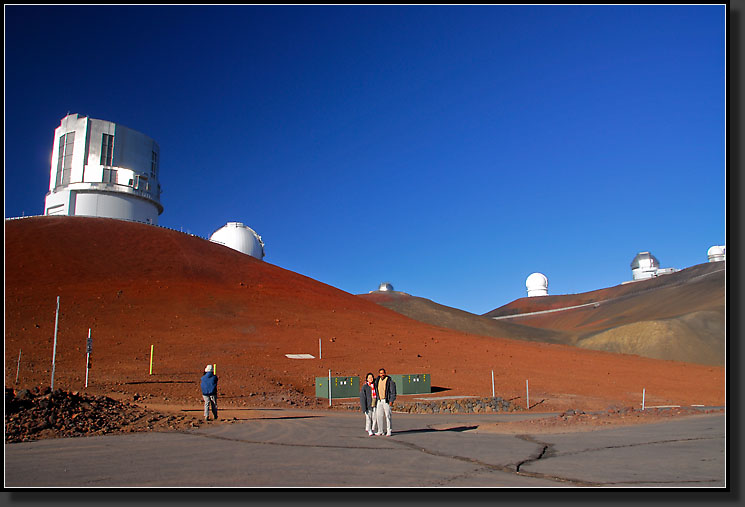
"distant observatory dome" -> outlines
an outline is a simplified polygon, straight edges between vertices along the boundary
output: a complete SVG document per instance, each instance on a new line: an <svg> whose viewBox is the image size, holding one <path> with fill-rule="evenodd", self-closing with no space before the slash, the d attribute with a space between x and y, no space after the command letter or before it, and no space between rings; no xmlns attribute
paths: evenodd
<svg viewBox="0 0 745 507"><path fill-rule="evenodd" d="M210 237L210 241L223 245L258 259L262 260L265 255L264 250L264 244L260 236L253 230L240 222L228 222L227 224L216 231Z"/></svg>
<svg viewBox="0 0 745 507"><path fill-rule="evenodd" d="M726 246L718 246L716 245L709 248L707 252L708 260L710 262L718 262L725 261L726 257Z"/></svg>
<svg viewBox="0 0 745 507"><path fill-rule="evenodd" d="M638 280L655 277L660 265L658 260L649 252L641 252L636 255L631 264L632 274L634 280Z"/></svg>
<svg viewBox="0 0 745 507"><path fill-rule="evenodd" d="M394 289L391 283L389 282L385 282L381 283L378 289L380 291L394 291Z"/></svg>
<svg viewBox="0 0 745 507"><path fill-rule="evenodd" d="M536 272L528 276L526 280L526 285L528 297L544 296L548 295L548 280L546 276L541 273Z"/></svg>

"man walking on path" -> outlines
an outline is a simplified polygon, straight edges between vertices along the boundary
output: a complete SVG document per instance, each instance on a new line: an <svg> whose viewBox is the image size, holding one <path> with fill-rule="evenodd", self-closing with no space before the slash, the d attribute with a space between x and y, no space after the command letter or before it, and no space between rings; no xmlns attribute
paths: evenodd
<svg viewBox="0 0 745 507"><path fill-rule="evenodd" d="M217 387L218 377L213 374L213 367L211 364L206 366L204 374L201 379L201 388L204 401L204 415L205 421L209 421L209 415L210 405L215 420L218 420L217 405Z"/></svg>
<svg viewBox="0 0 745 507"><path fill-rule="evenodd" d="M379 369L379 376L375 381L375 389L378 399L376 411L377 425L377 430L376 435L381 435L385 433L386 436L391 436L392 432L391 425L391 404L396 400L396 385L392 378L388 377L384 368Z"/></svg>

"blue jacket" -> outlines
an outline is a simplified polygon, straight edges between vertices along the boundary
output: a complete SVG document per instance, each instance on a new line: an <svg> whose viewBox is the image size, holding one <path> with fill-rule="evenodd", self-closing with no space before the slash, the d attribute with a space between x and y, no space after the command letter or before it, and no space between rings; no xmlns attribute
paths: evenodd
<svg viewBox="0 0 745 507"><path fill-rule="evenodd" d="M206 372L201 379L201 389L203 395L217 395L217 387L218 377L211 372Z"/></svg>

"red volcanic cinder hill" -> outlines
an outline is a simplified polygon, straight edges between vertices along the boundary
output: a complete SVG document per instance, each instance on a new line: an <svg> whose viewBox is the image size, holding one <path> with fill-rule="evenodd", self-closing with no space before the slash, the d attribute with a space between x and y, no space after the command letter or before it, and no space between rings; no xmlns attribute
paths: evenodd
<svg viewBox="0 0 745 507"><path fill-rule="evenodd" d="M54 387L83 390L86 340L89 327L94 340L88 392L109 394L144 395L168 398L167 402L201 404L198 382L206 364L216 364L223 405L251 405L314 402L314 377L329 375L360 375L385 367L390 374L428 373L443 395L491 395L491 373L494 369L497 396L509 398L524 396L525 379L530 379L531 401L543 400L542 409L601 409L611 405L639 405L643 387L647 391L647 403L724 405L724 369L575 348L566 345L528 342L459 332L418 322L369 301L206 240L167 229L111 219L82 217L36 217L5 221L5 386L25 387L50 384L56 298L61 297ZM286 353L309 353L317 359L287 359ZM153 375L149 374L150 345L154 346ZM317 358L319 338L323 344L323 359Z"/></svg>

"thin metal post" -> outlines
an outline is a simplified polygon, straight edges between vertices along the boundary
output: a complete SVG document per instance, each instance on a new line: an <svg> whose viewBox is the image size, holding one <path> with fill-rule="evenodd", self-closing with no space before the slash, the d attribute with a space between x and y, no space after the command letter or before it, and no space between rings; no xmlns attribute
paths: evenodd
<svg viewBox="0 0 745 507"><path fill-rule="evenodd" d="M91 329L89 329L86 346L87 353L86 356L86 366L85 385L86 389L88 386L89 371L89 367L90 361L89 360L92 349Z"/></svg>
<svg viewBox="0 0 745 507"><path fill-rule="evenodd" d="M19 348L19 353L17 367L17 373L15 381L16 385L18 382L19 376L20 362L21 358L21 354L22 350L20 349Z"/></svg>
<svg viewBox="0 0 745 507"><path fill-rule="evenodd" d="M153 359L154 345L155 344L151 345L150 360L150 370L149 374L152 375L153 365Z"/></svg>
<svg viewBox="0 0 745 507"><path fill-rule="evenodd" d="M643 388L642 408L642 410L645 410L645 388Z"/></svg>
<svg viewBox="0 0 745 507"><path fill-rule="evenodd" d="M530 408L529 399L529 390L528 379L526 379L526 406L528 410Z"/></svg>
<svg viewBox="0 0 745 507"><path fill-rule="evenodd" d="M319 338L319 359L322 359L322 339Z"/></svg>
<svg viewBox="0 0 745 507"><path fill-rule="evenodd" d="M52 364L51 385L51 390L54 391L54 381L55 371L56 361L55 363L56 357L56 350L57 342L58 324L59 310L60 300L60 296L57 296L56 310L55 325L54 337L53 356Z"/></svg>
<svg viewBox="0 0 745 507"><path fill-rule="evenodd" d="M328 385L329 397L329 406L333 405L332 404L332 397L331 378L331 371L329 368L329 378L328 376L329 381Z"/></svg>
<svg viewBox="0 0 745 507"><path fill-rule="evenodd" d="M491 373L492 381L492 397L495 397L495 390L494 377L494 373L493 369Z"/></svg>

